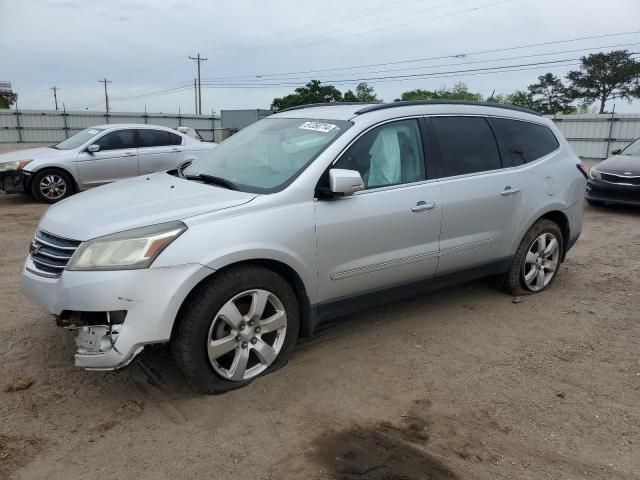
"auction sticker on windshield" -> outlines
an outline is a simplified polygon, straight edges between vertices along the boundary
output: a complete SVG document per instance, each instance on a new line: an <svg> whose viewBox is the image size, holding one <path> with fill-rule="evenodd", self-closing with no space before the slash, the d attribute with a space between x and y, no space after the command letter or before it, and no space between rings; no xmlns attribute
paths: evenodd
<svg viewBox="0 0 640 480"><path fill-rule="evenodd" d="M298 128L301 129L316 131L324 133L327 133L337 128L337 125L328 123L312 122L306 122Z"/></svg>

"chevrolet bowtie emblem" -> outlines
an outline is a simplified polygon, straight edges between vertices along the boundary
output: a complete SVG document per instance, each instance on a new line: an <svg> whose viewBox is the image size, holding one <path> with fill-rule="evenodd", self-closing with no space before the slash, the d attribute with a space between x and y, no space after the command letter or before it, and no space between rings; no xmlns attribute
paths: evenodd
<svg viewBox="0 0 640 480"><path fill-rule="evenodd" d="M33 255L37 255L41 247L32 242L30 246L30 255L35 256Z"/></svg>

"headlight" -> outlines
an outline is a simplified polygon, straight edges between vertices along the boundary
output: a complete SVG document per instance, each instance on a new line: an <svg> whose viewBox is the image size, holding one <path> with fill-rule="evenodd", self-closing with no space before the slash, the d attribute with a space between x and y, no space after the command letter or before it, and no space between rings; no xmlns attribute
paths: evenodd
<svg viewBox="0 0 640 480"><path fill-rule="evenodd" d="M600 172L594 168L596 167L590 169L589 174L590 178L594 179L601 180L601 172Z"/></svg>
<svg viewBox="0 0 640 480"><path fill-rule="evenodd" d="M152 263L164 249L187 229L184 223L178 221L138 228L101 237L82 243L73 255L67 266L67 270L114 270L141 269L149 267Z"/></svg>
<svg viewBox="0 0 640 480"><path fill-rule="evenodd" d="M19 160L7 162L0 163L0 172L15 171L21 171L28 163L32 161L32 159L28 159L24 160Z"/></svg>

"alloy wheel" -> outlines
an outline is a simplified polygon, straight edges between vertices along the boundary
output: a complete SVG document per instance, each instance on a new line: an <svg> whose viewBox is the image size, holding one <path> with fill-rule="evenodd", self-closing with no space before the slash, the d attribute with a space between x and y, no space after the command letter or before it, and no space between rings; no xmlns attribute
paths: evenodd
<svg viewBox="0 0 640 480"><path fill-rule="evenodd" d="M65 180L60 176L56 174L48 174L42 178L39 185L39 189L43 196L50 200L58 200L64 197L67 191L67 185Z"/></svg>
<svg viewBox="0 0 640 480"><path fill-rule="evenodd" d="M560 252L560 248L558 240L554 234L546 232L540 235L532 244L529 249L525 258L522 270L522 275L524 283L529 290L536 292L541 290L549 284L557 272Z"/></svg>
<svg viewBox="0 0 640 480"><path fill-rule="evenodd" d="M225 303L212 320L207 339L207 351L210 362L215 371L225 379L233 381L243 381L257 376L269 367L277 357L284 343L287 329L287 317L282 301L271 292L261 289L252 289L240 293Z"/></svg>

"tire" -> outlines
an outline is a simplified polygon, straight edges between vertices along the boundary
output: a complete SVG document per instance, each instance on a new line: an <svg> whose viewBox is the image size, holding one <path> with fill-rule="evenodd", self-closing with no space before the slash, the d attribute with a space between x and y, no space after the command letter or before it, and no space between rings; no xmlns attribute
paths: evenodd
<svg viewBox="0 0 640 480"><path fill-rule="evenodd" d="M31 194L39 201L49 204L55 203L69 196L74 193L74 184L70 175L62 170L56 169L45 169L36 173L33 177L30 184Z"/></svg>
<svg viewBox="0 0 640 480"><path fill-rule="evenodd" d="M605 202L600 201L596 200L587 199L587 203L591 206L596 207L601 207L605 205Z"/></svg>
<svg viewBox="0 0 640 480"><path fill-rule="evenodd" d="M296 295L287 281L275 272L258 266L241 266L221 272L194 290L176 321L178 322L171 342L174 360L192 386L198 391L209 394L218 394L247 385L254 379L280 368L286 364L297 341L300 313ZM256 314L251 315L251 308L261 304L266 305L260 315L260 308L256 308ZM246 358L248 362L240 377L242 363ZM284 312L284 320L279 313Z"/></svg>
<svg viewBox="0 0 640 480"><path fill-rule="evenodd" d="M549 287L556 278L564 252L564 241L562 232L557 224L547 219L541 219L536 222L527 232L518 247L511 263L509 271L498 278L498 286L506 292L512 295L527 295L541 292ZM537 243L542 236L544 236L545 245L551 249L552 239L556 241L556 248L551 255L546 254L538 255L538 250L541 243ZM543 278L539 276L541 266ZM535 258L535 263L531 263L537 255L540 259ZM528 257L529 252L533 256ZM525 278L528 273L529 277Z"/></svg>

